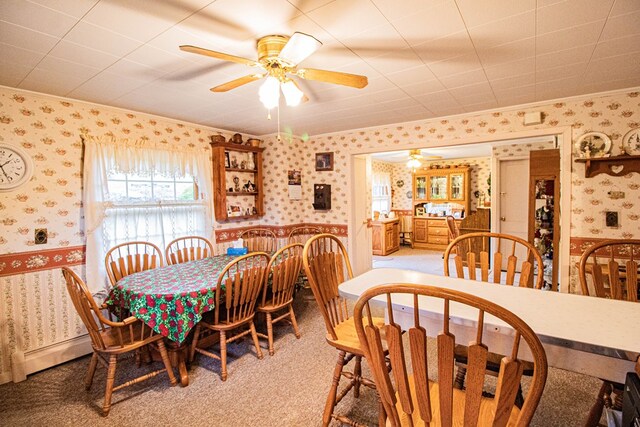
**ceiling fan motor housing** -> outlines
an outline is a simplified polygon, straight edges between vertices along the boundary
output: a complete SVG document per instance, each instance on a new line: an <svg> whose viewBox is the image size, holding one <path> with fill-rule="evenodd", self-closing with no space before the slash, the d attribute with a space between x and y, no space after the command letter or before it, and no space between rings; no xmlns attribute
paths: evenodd
<svg viewBox="0 0 640 427"><path fill-rule="evenodd" d="M289 36L275 35L271 35L260 38L257 42L258 61L262 63L267 62L271 62L271 60L278 59L278 55L289 40Z"/></svg>

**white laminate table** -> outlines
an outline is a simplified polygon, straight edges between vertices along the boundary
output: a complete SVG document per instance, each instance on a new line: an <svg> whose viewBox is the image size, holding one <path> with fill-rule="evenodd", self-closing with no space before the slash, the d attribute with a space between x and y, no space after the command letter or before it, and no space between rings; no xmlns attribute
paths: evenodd
<svg viewBox="0 0 640 427"><path fill-rule="evenodd" d="M491 301L511 311L525 321L536 333L544 346L550 366L617 382L624 383L626 373L632 371L640 353L640 304L631 302L515 287L434 275L408 270L383 268L371 270L341 284L339 290L343 297L355 300L368 288L382 284L394 283L423 284L462 291ZM478 311L452 302L450 310L451 327L458 343L466 343L474 339ZM485 320L484 340L492 352L509 354L512 342L504 336L513 336L513 331L507 324L492 316L487 316ZM429 335L436 336L442 327L443 301L425 297L420 303L420 311ZM394 296L392 302L395 321L404 327L411 325L413 318L413 301L411 296ZM520 358L531 360L525 344L521 347ZM386 305L383 295L379 305Z"/></svg>

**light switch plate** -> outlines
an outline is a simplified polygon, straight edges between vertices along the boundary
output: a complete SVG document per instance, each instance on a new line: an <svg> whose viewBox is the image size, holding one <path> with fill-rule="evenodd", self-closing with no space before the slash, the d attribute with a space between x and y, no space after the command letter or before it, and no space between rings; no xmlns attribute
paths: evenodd
<svg viewBox="0 0 640 427"><path fill-rule="evenodd" d="M609 227L617 228L619 227L618 216L618 212L608 211L605 212L605 216L606 226Z"/></svg>

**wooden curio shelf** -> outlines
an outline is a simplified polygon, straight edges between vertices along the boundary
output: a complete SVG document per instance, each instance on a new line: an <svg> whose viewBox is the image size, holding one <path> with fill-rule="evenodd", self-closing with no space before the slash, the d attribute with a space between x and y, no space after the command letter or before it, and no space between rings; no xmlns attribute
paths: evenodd
<svg viewBox="0 0 640 427"><path fill-rule="evenodd" d="M214 206L215 220L220 221L234 221L261 218L264 214L264 203L262 165L262 155L264 148L226 142L216 142L210 143L212 150ZM236 192L227 190L234 187L227 182L227 173L253 174L252 180L256 190L251 192L245 191ZM252 204L247 208L255 209L255 214L234 216L229 215L228 209L235 204L236 196L246 196L252 198ZM226 167L228 156L238 152L253 156L255 169ZM244 174L243 183L248 176Z"/></svg>
<svg viewBox="0 0 640 427"><path fill-rule="evenodd" d="M616 177L623 176L629 173L635 172L640 173L640 155L622 155L618 156L597 158L584 158L576 159L575 162L585 164L585 177L588 178L593 177L599 174L604 173Z"/></svg>

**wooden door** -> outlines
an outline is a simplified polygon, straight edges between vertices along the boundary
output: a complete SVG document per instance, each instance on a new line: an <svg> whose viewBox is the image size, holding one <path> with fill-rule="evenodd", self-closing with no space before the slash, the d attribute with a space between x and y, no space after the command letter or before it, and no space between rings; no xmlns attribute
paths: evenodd
<svg viewBox="0 0 640 427"><path fill-rule="evenodd" d="M353 235L349 237L350 258L354 274L357 275L366 272L372 268L372 233L370 223L370 216L368 215L367 194L371 194L371 175L370 162L367 166L367 159L363 156L361 157L354 157L352 176L352 195L353 204L352 213Z"/></svg>

